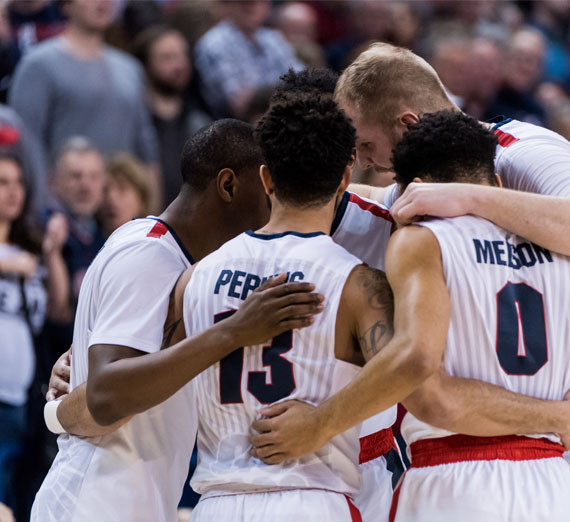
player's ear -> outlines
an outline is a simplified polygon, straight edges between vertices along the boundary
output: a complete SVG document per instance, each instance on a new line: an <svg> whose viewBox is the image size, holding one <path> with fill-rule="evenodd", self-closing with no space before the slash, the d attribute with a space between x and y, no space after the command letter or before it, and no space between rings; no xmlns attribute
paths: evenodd
<svg viewBox="0 0 570 522"><path fill-rule="evenodd" d="M265 192L267 196L271 196L275 191L273 181L271 177L270 171L266 165L261 165L260 170L260 176Z"/></svg>
<svg viewBox="0 0 570 522"><path fill-rule="evenodd" d="M231 203L234 197L234 190L237 184L237 177L235 173L232 169L228 168L224 168L217 174L216 183L217 190L220 197L224 202Z"/></svg>
<svg viewBox="0 0 570 522"><path fill-rule="evenodd" d="M415 124L419 122L419 116L415 113L411 111L407 110L400 113L397 117L397 125L406 129L411 125Z"/></svg>

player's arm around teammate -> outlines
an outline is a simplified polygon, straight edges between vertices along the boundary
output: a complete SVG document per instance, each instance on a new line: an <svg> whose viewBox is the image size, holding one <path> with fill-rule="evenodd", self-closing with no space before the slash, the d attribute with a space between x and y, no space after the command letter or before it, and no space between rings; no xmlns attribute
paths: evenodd
<svg viewBox="0 0 570 522"><path fill-rule="evenodd" d="M252 437L253 453L267 463L278 463L287 458L296 458L319 449L334 436L399 402L439 369L445 346L450 314L449 296L441 275L442 269L437 242L433 235L415 227L409 227L396 233L391 240L387 254L387 277L394 295L394 337L384 346L387 338L379 335L381 325L390 324L387 310L378 306L378 297L362 301L349 308L354 324L353 336L357 340L363 354L370 354L371 358L354 380L338 393L314 409L291 407L291 403L280 404L261 412L268 416L283 413L277 417L257 420L252 427L260 434Z"/></svg>
<svg viewBox="0 0 570 522"><path fill-rule="evenodd" d="M173 292L165 327L163 346L171 348L152 354L146 354L125 346L95 345L90 350L89 380L64 397L57 410L57 418L67 432L80 436L100 436L115 430L129 420L130 416L150 408L168 398L193 377L244 343L252 344L264 341L287 330L307 326L313 322L312 316L322 310L322 296L311 291L315 288L309 283L285 283L285 275L275 278L250 295L231 321L226 321L193 338L185 339L182 317L182 296L193 269L189 269L180 279ZM51 391L53 395L66 388L66 378L69 374L65 367L65 356L56 363L60 376L52 374Z"/></svg>
<svg viewBox="0 0 570 522"><path fill-rule="evenodd" d="M446 430L476 436L494 436L524 433L528 434L549 432L558 433L566 443L570 432L570 401L548 401L514 393L494 385L472 379L452 377L440 369L420 385L403 402L412 414L423 421ZM283 403L261 410L263 414L271 418L258 421L252 426L260 433L252 438L254 453L268 463L278 463L287 458L295 458L318 448L351 422L360 422L360 416L358 394L374 403L374 392L382 389L376 382L374 374L362 372L352 383L334 397L316 409L306 404L295 402ZM431 274L445 287L441 266L439 246L431 233L419 227L405 229L398 234L401 240L406 236L416 242L420 259L423 245L424 262L428 265L440 265L440 270ZM360 342L364 353L373 345L377 350L382 348L380 333L389 331L390 321L385 326L375 325ZM448 306L449 296L445 288L445 298L441 302L428 296L424 306L423 314L429 313L429 306L436 308ZM365 369L377 368L383 359L383 352L374 357ZM401 249L391 247L389 254L392 264L397 258L394 253ZM399 327L406 326L405 322L394 322L397 337ZM377 302L385 301L387 295L376 295ZM424 331L426 342L430 341L430 329ZM398 312L398 293L395 289L396 315ZM421 324L417 330L412 335L422 335ZM407 298L418 299L420 294ZM390 380L383 386L391 386Z"/></svg>

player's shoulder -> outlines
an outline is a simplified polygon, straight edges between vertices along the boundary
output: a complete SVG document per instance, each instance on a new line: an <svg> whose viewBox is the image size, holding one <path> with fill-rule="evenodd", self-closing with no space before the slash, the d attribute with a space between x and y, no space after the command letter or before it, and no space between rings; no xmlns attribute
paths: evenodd
<svg viewBox="0 0 570 522"><path fill-rule="evenodd" d="M508 118L494 125L492 129L498 140L498 144L499 150L517 149L523 146L546 144L564 144L568 145L568 141L565 138L553 131L537 125Z"/></svg>
<svg viewBox="0 0 570 522"><path fill-rule="evenodd" d="M387 207L377 201L358 195L353 192L346 191L343 196L338 206L333 223L331 227L331 235L334 235L339 230L343 229L349 222L360 219L372 219L383 224L391 225L393 222L392 218Z"/></svg>
<svg viewBox="0 0 570 522"><path fill-rule="evenodd" d="M386 271L389 272L395 271L402 272L427 262L434 257L440 258L440 250L438 241L436 236L430 228L425 226L410 225L399 229L393 233L388 244L386 256Z"/></svg>

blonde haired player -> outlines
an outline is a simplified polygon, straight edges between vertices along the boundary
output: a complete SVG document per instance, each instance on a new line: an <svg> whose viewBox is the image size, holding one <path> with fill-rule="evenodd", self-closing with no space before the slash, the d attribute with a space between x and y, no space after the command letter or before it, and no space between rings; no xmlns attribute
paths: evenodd
<svg viewBox="0 0 570 522"><path fill-rule="evenodd" d="M440 185L411 183L397 202L398 191L395 185L387 189L353 188L361 194L386 204L395 220L400 224L408 224L420 216L427 215L450 217L467 214L479 215L544 247L561 254L570 255L570 237L567 233L570 225L570 143L556 133L528 123L503 118L495 124L480 123L495 132L498 139L496 151L495 168L508 191L500 191L495 187L479 186L467 188L461 184ZM445 88L434 69L424 60L409 50L382 43L374 43L343 71L336 88L335 98L353 122L357 131L357 158L361 166L379 169L391 169L391 152L409 126L417 122L422 114L443 110L459 110L448 98Z"/></svg>

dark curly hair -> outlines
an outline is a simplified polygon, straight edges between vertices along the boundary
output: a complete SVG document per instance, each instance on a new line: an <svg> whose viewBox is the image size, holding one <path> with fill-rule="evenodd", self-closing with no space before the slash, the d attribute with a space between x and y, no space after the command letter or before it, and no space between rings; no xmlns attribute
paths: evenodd
<svg viewBox="0 0 570 522"><path fill-rule="evenodd" d="M309 93L317 92L323 94L328 94L333 95L339 76L335 71L325 68L309 68L297 72L290 68L287 73L281 76L279 82L275 87L269 103L274 103L280 100L289 93L293 92L300 93L302 92Z"/></svg>
<svg viewBox="0 0 570 522"><path fill-rule="evenodd" d="M458 111L444 110L422 116L419 122L409 127L393 151L392 162L396 181L403 190L416 176L426 181L439 182L489 183L493 186L496 182L494 164L494 159L497 140L494 134L474 119Z"/></svg>
<svg viewBox="0 0 570 522"><path fill-rule="evenodd" d="M342 176L352 157L355 144L355 130L350 121L329 95L301 93L290 93L272 105L256 127L256 136L260 144L265 162L271 174L275 187L276 195L281 201L300 206L315 206L325 204L334 194L342 180Z"/></svg>

